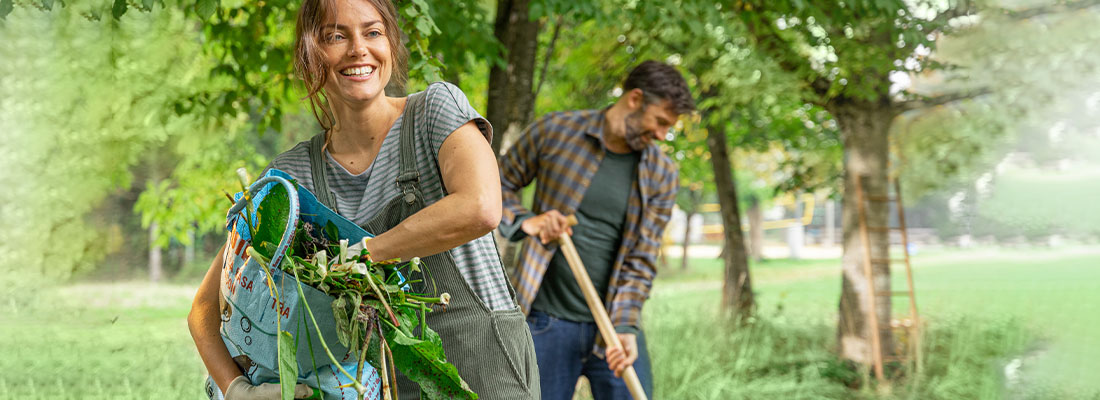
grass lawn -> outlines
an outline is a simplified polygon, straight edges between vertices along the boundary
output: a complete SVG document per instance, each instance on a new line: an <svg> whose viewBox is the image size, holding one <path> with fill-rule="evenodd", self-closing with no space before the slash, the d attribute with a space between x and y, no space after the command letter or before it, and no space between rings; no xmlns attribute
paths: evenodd
<svg viewBox="0 0 1100 400"><path fill-rule="evenodd" d="M985 369L999 380L998 387L989 388L983 395L995 398L1100 398L1100 381L1095 380L1095 369L1100 367L1100 349L1096 339L1100 333L1100 249L1073 248L1056 250L1032 249L988 249L969 251L935 251L918 254L913 259L918 308L929 326L925 341L934 343L949 336L956 357L962 348L987 346L991 350L1009 351L1004 355L989 355ZM761 319L778 326L817 326L831 336L835 328L840 279L837 260L768 260L751 266ZM645 318L648 330L663 329L666 321L661 315L681 307L707 311L718 303L722 266L719 260L693 259L690 271L670 271L658 280ZM899 289L905 288L903 270L895 265L894 286ZM951 354L926 348L929 364ZM895 313L905 313L909 303L899 297L894 304ZM961 385L966 382L946 382L940 377L939 385ZM909 390L925 394L929 388L916 387ZM823 340L826 347L833 347L833 338ZM1013 371L1005 378L1005 366ZM679 266L678 260L670 260L670 265Z"/></svg>
<svg viewBox="0 0 1100 400"><path fill-rule="evenodd" d="M1100 367L1100 348L1094 339L1100 331L1100 251L1083 249L990 250L923 252L914 259L918 306L929 325L925 338L926 368L919 376L902 379L889 393L845 388L845 383L859 382L860 376L833 359L836 306L840 288L838 260L773 260L755 264L752 270L760 316L747 326L729 327L716 317L722 265L716 260L694 259L690 271L678 272L678 260L671 260L672 270L662 271L645 311L645 324L655 367L657 399L837 399L870 398L955 399L1040 399L1091 398L1100 395L1100 382L1092 380L1095 368ZM184 322L194 287L124 283L73 285L47 291L29 305L0 304L0 399L204 399L201 385L205 374ZM904 286L903 276L897 274L896 286ZM902 312L906 305L899 302L894 308Z"/></svg>
<svg viewBox="0 0 1100 400"><path fill-rule="evenodd" d="M0 399L201 399L206 397L202 389L205 371L191 341L185 320L194 291L193 287L157 286L141 283L121 284L86 284L66 287L47 293L29 307L4 307L0 315L0 372Z"/></svg>

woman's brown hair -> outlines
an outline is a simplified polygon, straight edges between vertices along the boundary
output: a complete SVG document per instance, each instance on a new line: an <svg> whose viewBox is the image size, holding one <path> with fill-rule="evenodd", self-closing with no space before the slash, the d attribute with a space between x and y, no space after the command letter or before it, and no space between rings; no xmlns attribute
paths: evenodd
<svg viewBox="0 0 1100 400"><path fill-rule="evenodd" d="M391 0L304 0L299 11L296 26L296 37L294 57L294 66L296 74L303 80L312 111L323 129L328 130L332 128L335 122L334 116L327 103L327 97L323 89L328 78L329 68L325 63L320 45L322 38L322 27L325 17L336 10L336 1L365 1L374 6L381 16L390 47L392 62L394 67L386 91L404 93L404 88L407 78L406 72L409 53L403 42L404 34L399 25L397 12Z"/></svg>

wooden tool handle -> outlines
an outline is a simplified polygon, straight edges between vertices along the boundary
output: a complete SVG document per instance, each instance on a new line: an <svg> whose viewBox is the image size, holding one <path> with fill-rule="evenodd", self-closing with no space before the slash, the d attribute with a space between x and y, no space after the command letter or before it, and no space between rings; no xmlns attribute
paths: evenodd
<svg viewBox="0 0 1100 400"><path fill-rule="evenodd" d="M569 235L563 233L558 239L562 251L584 295L588 306L594 318L601 335L608 347L624 348L615 332L607 312L597 292ZM634 367L628 365L621 374L635 400L648 400ZM567 217L570 226L576 225L578 221L573 214Z"/></svg>

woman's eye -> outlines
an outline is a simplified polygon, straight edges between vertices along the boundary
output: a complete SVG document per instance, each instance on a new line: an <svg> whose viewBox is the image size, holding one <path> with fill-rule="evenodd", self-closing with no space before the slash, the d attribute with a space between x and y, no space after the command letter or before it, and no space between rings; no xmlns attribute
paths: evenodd
<svg viewBox="0 0 1100 400"><path fill-rule="evenodd" d="M374 38L382 36L382 33L379 31L371 31L366 34L366 36L369 38Z"/></svg>
<svg viewBox="0 0 1100 400"><path fill-rule="evenodd" d="M326 38L327 43L328 42L336 42L344 39L344 35L337 33L332 33L334 34L329 34Z"/></svg>

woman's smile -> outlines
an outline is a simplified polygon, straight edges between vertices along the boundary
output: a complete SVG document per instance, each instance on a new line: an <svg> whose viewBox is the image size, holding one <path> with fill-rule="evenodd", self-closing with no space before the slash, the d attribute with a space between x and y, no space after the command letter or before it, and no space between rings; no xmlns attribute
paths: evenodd
<svg viewBox="0 0 1100 400"><path fill-rule="evenodd" d="M349 80L356 82L361 82L369 80L373 76L376 69L373 65L362 64L360 65L355 65L343 68L344 69L339 70L339 75Z"/></svg>

